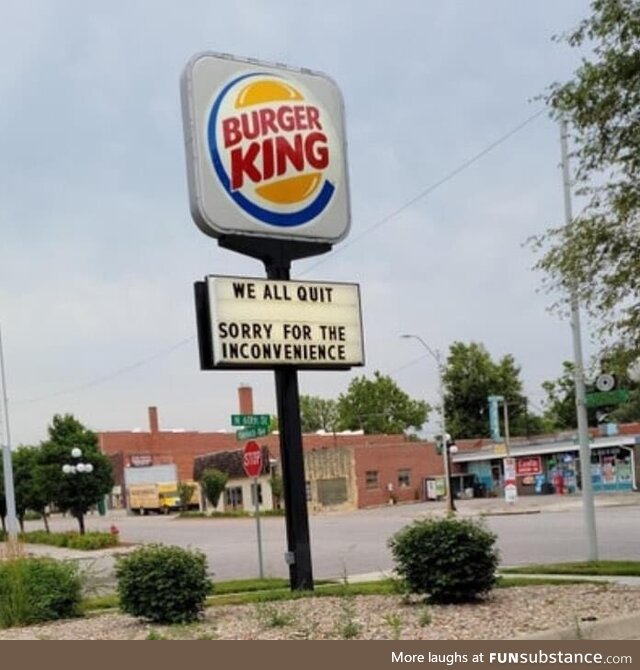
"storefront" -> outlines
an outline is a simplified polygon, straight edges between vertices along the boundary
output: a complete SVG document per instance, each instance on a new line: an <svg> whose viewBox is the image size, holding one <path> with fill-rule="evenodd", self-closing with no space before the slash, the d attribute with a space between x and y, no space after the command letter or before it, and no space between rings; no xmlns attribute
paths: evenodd
<svg viewBox="0 0 640 670"><path fill-rule="evenodd" d="M512 445L507 455L504 445L494 445L471 451L459 452L453 456L453 462L459 466L462 472L474 475L489 495L502 496L504 481L504 458L508 456L515 460L516 483L518 495L571 494L581 491L581 472L578 446L573 442L544 443ZM639 459L640 444L636 444L637 436L620 436L594 439L591 444L591 478L594 492L621 492L637 490L638 474L636 470Z"/></svg>

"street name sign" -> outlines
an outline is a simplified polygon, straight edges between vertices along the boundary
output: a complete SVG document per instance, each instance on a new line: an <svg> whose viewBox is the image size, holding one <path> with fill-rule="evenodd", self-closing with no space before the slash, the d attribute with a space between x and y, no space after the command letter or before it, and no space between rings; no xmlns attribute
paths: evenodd
<svg viewBox="0 0 640 670"><path fill-rule="evenodd" d="M231 415L231 425L238 427L253 427L257 426L264 427L269 427L271 422L271 416L267 414L262 414L258 415L254 414L243 414L235 415Z"/></svg>
<svg viewBox="0 0 640 670"><path fill-rule="evenodd" d="M256 426L254 427L244 428L236 431L236 436L239 441L243 440L269 435L269 428L261 426Z"/></svg>
<svg viewBox="0 0 640 670"><path fill-rule="evenodd" d="M618 389L617 390L601 392L587 393L586 396L586 406L590 408L621 404L626 403L629 399L629 390Z"/></svg>

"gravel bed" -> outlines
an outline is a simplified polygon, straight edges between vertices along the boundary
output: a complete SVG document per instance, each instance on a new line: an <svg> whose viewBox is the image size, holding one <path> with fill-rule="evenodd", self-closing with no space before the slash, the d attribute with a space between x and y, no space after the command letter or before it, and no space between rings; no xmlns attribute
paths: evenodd
<svg viewBox="0 0 640 670"><path fill-rule="evenodd" d="M0 640L72 639L77 640L212 639L242 640L331 639L402 639L406 640L511 639L552 628L579 626L580 622L598 620L640 612L640 588L607 584L583 584L560 586L533 586L496 589L486 601L470 605L445 606L427 605L420 601L406 602L399 596L324 597L237 606L209 607L202 621L190 625L166 626L145 623L117 612L29 627L0 630Z"/></svg>

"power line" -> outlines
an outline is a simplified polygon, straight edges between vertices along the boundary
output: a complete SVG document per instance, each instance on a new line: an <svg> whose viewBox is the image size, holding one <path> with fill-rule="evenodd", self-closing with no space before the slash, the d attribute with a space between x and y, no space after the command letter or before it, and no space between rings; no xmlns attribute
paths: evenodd
<svg viewBox="0 0 640 670"><path fill-rule="evenodd" d="M154 360L165 356L179 348L194 340L195 336L193 335L152 355L117 370L112 373L99 377L78 386L52 393L25 400L17 401L13 404L24 404L37 402L46 399L75 393L82 390L101 384L123 374L129 372Z"/></svg>
<svg viewBox="0 0 640 670"><path fill-rule="evenodd" d="M513 128L443 177L426 188L392 212L383 217L359 235L344 243L337 249L333 250L331 255L322 258L301 273L303 275L329 260L335 258L336 254L341 252L358 242L399 215L422 199L478 161L544 113L546 109L541 109Z"/></svg>
<svg viewBox="0 0 640 670"><path fill-rule="evenodd" d="M544 113L546 109L541 109L511 129L493 142L438 180L424 189L415 196L379 220L347 243L343 243L338 249L334 249L330 255L322 258L301 272L299 276L304 276L320 265L333 258L339 253L350 247L395 218L421 200L465 170L524 128ZM71 394L100 384L133 370L168 354L195 339L195 335L192 335L154 355L140 360L132 364L81 385L68 389L17 402L16 404L26 404L63 395ZM421 357L399 369L397 372L416 363Z"/></svg>

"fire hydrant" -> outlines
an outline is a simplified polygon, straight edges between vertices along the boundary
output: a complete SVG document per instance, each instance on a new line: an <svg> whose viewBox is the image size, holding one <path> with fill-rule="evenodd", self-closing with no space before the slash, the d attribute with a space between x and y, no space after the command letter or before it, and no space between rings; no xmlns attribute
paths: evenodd
<svg viewBox="0 0 640 670"><path fill-rule="evenodd" d="M116 524L112 524L110 527L110 533L114 536L119 536L119 529L114 525Z"/></svg>

